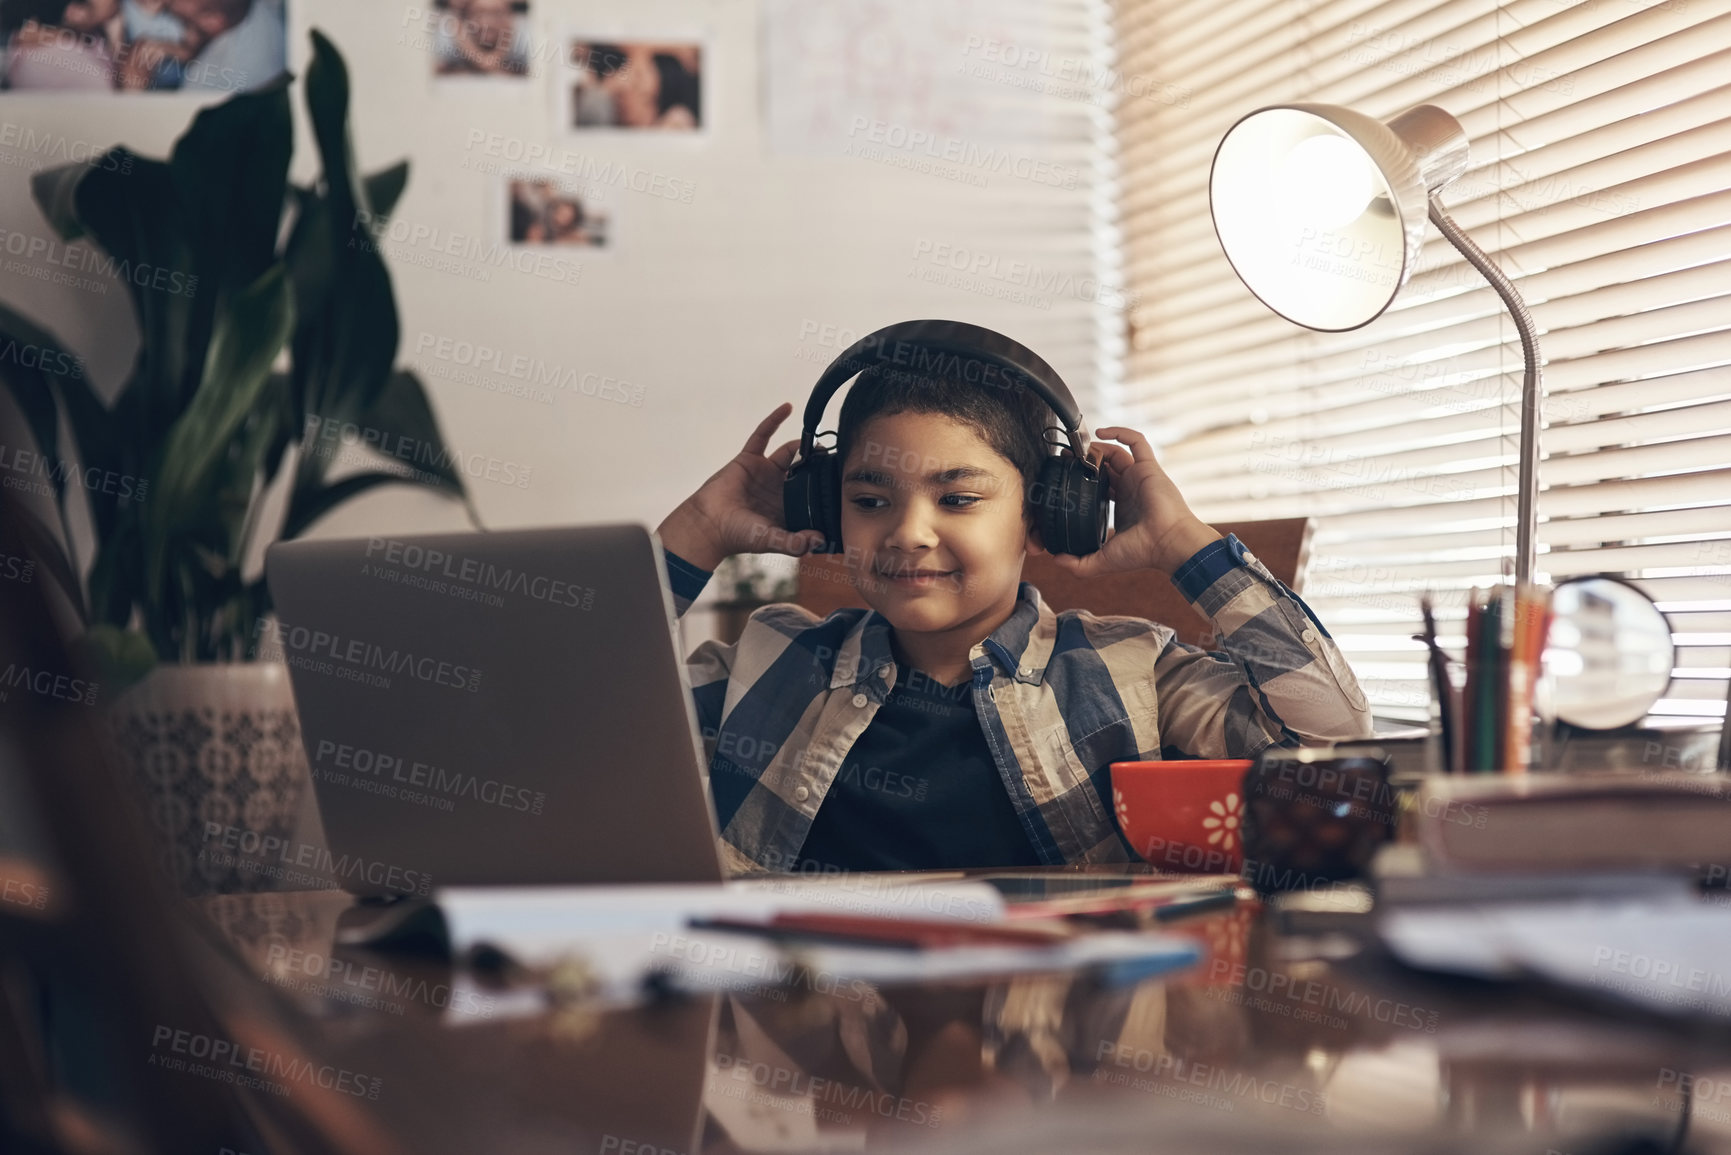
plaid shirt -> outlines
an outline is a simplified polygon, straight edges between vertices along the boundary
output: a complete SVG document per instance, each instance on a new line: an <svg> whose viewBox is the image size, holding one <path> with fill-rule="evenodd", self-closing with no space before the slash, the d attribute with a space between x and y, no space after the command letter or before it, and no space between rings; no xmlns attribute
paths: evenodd
<svg viewBox="0 0 1731 1155"><path fill-rule="evenodd" d="M1176 641L1172 628L1144 619L1049 609L1031 583L1022 582L1012 616L971 651L973 703L999 776L1036 852L1046 864L1126 860L1130 851L1112 820L1111 762L1179 757L1249 758L1265 748L1365 738L1372 732L1366 700L1340 651L1307 606L1231 536L1201 550L1172 577L1180 591L1214 623L1222 650L1207 651ZM732 870L795 870L808 830L850 751L897 681L888 621L874 610L842 609L822 620L791 604L774 604L753 612L737 644L703 643L687 660L726 861ZM670 553L665 556L676 609L682 615L711 575Z"/></svg>

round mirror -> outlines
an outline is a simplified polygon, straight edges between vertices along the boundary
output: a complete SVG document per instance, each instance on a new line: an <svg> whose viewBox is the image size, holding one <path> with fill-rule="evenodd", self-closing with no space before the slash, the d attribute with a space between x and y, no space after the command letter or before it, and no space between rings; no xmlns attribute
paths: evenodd
<svg viewBox="0 0 1731 1155"><path fill-rule="evenodd" d="M1670 685L1676 655L1669 622L1649 598L1629 582L1607 577L1586 577L1567 580L1557 585L1551 598L1552 618L1542 659L1542 672L1536 704L1542 717L1554 717L1581 729L1602 730L1630 725L1645 716Z"/></svg>

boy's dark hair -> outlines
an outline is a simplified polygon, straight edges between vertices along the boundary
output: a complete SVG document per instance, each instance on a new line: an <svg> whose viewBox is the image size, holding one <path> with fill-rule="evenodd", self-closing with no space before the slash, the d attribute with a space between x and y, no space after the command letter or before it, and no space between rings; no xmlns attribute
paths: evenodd
<svg viewBox="0 0 1731 1155"><path fill-rule="evenodd" d="M839 414L836 450L839 462L844 462L861 431L871 419L903 412L940 414L972 427L991 448L1013 463L1023 478L1024 516L1028 515L1033 487L1038 480L1042 461L1051 453L1045 430L1057 427L1056 416L1046 402L1022 384L983 384L874 366L859 375L849 389Z"/></svg>

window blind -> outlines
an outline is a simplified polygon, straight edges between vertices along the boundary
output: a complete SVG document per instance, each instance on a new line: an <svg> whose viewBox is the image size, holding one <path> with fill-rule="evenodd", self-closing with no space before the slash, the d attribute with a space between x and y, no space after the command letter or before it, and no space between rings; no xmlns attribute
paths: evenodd
<svg viewBox="0 0 1731 1155"><path fill-rule="evenodd" d="M1450 213L1515 281L1538 323L1546 365L1537 569L1541 580L1604 572L1632 578L1667 611L1679 649L1674 681L1653 717L1712 717L1723 711L1731 650L1731 0L1443 0L1116 0L1119 68L1157 81L1167 100L1123 100L1116 109L1126 276L1132 298L1124 383L1113 396L1115 415L1151 431L1167 467L1201 517L1222 520L1314 515L1318 524L1305 596L1338 638L1380 716L1421 718L1428 699L1419 630L1419 592L1432 591L1445 644L1460 653L1467 592L1499 580L1513 554L1521 357L1514 325L1485 281L1430 226L1416 271L1384 317L1352 333L1309 332L1272 313L1236 278L1213 233L1206 187L1215 146L1236 119L1265 104L1311 101L1344 104L1384 121L1416 103L1435 103L1461 121L1472 147L1469 171L1439 194Z"/></svg>

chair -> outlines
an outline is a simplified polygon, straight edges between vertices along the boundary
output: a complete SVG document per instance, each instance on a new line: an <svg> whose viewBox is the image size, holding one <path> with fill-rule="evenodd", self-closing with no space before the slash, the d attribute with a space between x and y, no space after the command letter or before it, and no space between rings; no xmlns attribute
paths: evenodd
<svg viewBox="0 0 1731 1155"><path fill-rule="evenodd" d="M1028 557L1022 578L1032 583L1055 612L1082 608L1099 615L1129 615L1151 619L1173 627L1180 640L1205 647L1213 643L1212 625L1192 608L1164 574L1146 570L1081 579L1058 567L1050 556ZM1299 593L1307 565L1313 524L1310 518L1289 518L1263 521L1215 524L1221 532L1234 534L1276 577ZM840 608L864 606L839 555L809 555L800 559L798 591L793 602L822 617Z"/></svg>

